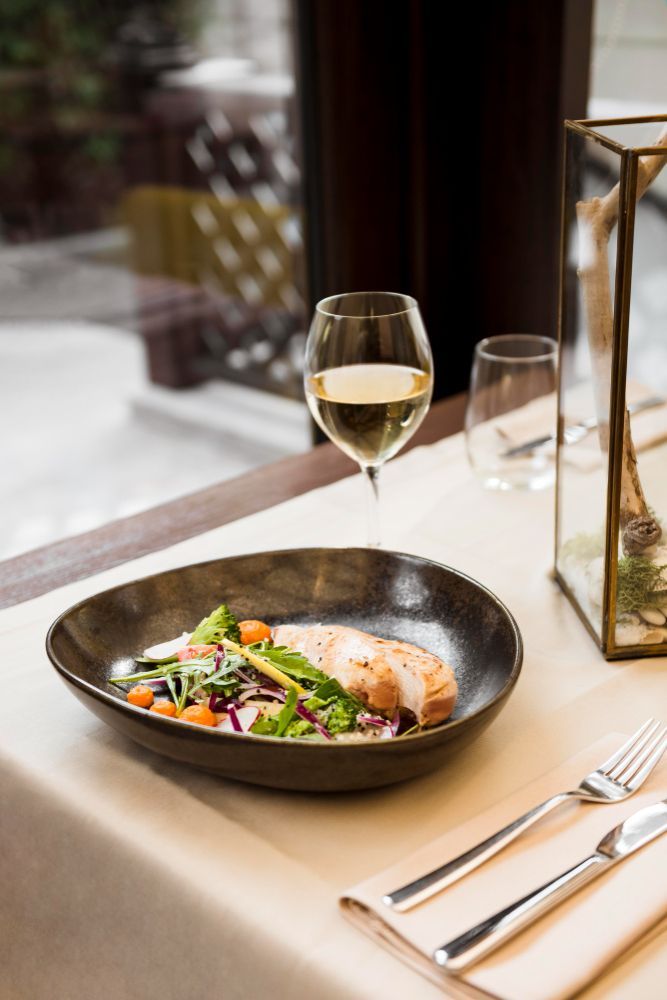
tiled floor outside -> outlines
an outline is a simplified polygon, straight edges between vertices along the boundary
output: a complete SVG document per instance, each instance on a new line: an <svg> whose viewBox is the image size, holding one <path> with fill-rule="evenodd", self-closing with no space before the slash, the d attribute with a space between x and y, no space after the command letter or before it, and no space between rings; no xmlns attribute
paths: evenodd
<svg viewBox="0 0 667 1000"><path fill-rule="evenodd" d="M259 465L309 448L310 438L304 405L218 382L178 393L149 386L144 373L143 343L130 332L93 321L45 320L0 322L0 468L0 559L88 529L240 474Z"/></svg>

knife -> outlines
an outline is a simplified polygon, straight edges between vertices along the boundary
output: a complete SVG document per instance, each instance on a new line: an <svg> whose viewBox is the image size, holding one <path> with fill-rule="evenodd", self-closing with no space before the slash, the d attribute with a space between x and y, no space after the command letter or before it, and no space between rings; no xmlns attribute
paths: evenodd
<svg viewBox="0 0 667 1000"><path fill-rule="evenodd" d="M457 972L485 956L589 882L605 872L611 867L667 831L667 800L641 809L609 832L599 843L593 854L562 874L441 946L432 954L436 964L447 971Z"/></svg>
<svg viewBox="0 0 667 1000"><path fill-rule="evenodd" d="M528 453L545 444L556 440L556 433L548 433L512 447L504 451L499 457L503 458L516 457ZM564 431L564 438L567 444L573 444L582 439L589 431L597 426L598 422L596 417L589 417L578 422L567 426ZM628 406L628 412L632 415L663 404L667 400L660 396L651 396Z"/></svg>

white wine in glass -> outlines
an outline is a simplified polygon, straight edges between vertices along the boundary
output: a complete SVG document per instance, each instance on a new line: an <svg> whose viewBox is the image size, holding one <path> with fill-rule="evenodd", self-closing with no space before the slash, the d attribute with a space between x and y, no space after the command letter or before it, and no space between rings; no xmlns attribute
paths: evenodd
<svg viewBox="0 0 667 1000"><path fill-rule="evenodd" d="M305 388L309 408L319 426L339 448L359 463L368 483L368 545L379 545L378 478L381 465L397 453L419 427L428 409L432 393L432 355L416 301L398 293L362 292L334 296L321 301L316 307L306 347Z"/></svg>

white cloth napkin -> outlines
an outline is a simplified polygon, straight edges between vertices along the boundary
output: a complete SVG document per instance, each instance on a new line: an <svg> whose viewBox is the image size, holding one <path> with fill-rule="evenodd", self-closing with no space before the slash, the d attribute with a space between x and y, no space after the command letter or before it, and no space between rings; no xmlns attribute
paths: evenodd
<svg viewBox="0 0 667 1000"><path fill-rule="evenodd" d="M597 977L636 942L667 919L667 834L635 853L492 954L456 977L443 973L430 959L434 949L591 854L604 834L636 810L667 797L667 761L663 761L640 792L628 800L612 805L567 804L531 829L485 865L412 910L397 914L382 904L382 896L461 853L551 795L576 786L584 775L604 761L627 738L613 733L497 805L447 833L391 867L351 888L340 900L344 914L379 943L434 982L449 996L490 996L513 1000L558 1000L570 996Z"/></svg>

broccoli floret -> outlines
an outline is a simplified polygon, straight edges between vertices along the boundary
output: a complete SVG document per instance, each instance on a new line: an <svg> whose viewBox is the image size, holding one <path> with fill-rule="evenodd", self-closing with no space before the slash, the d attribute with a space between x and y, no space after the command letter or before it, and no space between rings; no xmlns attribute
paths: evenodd
<svg viewBox="0 0 667 1000"><path fill-rule="evenodd" d="M349 699L340 699L336 701L322 713L324 719L324 723L329 732L332 734L353 730L356 726L358 709L355 703Z"/></svg>

